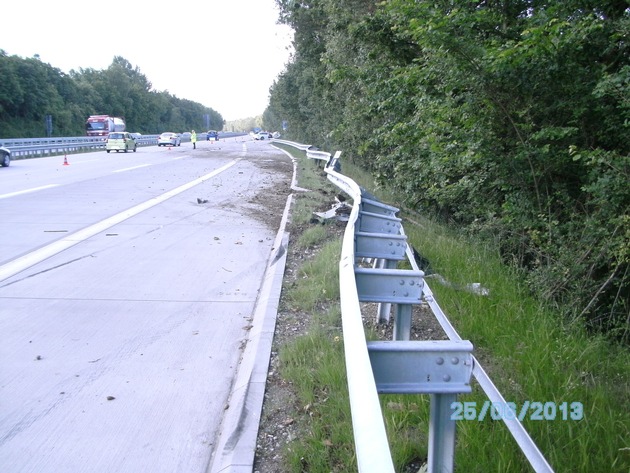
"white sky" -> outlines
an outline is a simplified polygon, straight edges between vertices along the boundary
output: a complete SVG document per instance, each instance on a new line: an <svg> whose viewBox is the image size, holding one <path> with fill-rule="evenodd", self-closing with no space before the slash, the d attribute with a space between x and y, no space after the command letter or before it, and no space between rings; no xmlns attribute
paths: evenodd
<svg viewBox="0 0 630 473"><path fill-rule="evenodd" d="M105 69L112 63L114 56L122 56L141 71L158 91L167 91L180 98L194 101L214 109L228 121L262 114L268 103L268 89L289 60L292 31L286 26L277 24L278 12L274 0L190 0L183 2L144 0L117 1L113 2L69 0L33 0L24 4L15 0L6 0L2 7L3 22L0 35L0 48L8 54L26 58L39 54L41 60L65 72L82 68Z"/></svg>

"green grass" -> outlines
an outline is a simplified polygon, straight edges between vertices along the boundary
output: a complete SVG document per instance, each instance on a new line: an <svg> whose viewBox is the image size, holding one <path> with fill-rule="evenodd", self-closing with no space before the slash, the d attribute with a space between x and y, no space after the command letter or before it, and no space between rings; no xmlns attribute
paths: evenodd
<svg viewBox="0 0 630 473"><path fill-rule="evenodd" d="M301 249L312 248L323 242L327 239L328 233L327 229L322 225L317 225L307 229L301 234L296 242L296 246Z"/></svg>
<svg viewBox="0 0 630 473"><path fill-rule="evenodd" d="M421 229L412 225L405 225L410 241L432 262L433 269L450 281L460 284L479 282L491 292L487 298L428 282L441 306L462 337L472 341L482 364L506 399L521 407L525 401L552 402L582 402L586 416L581 421L563 420L524 421L526 428L552 466L559 471L630 471L630 441L630 356L629 350L614 345L600 337L587 334L576 325L565 326L559 314L547 309L527 294L517 277L501 264L499 258L491 250L456 237L438 226L425 224ZM458 448L456 463L463 471L528 471L528 465L501 422L487 420L483 422L465 421L458 423ZM476 401L479 407L487 398L476 385L474 394L459 397L463 401ZM488 450L488 443L505 446L496 450L482 469L477 462Z"/></svg>
<svg viewBox="0 0 630 473"><path fill-rule="evenodd" d="M292 443L287 450L285 463L290 467L289 471L302 472L356 471L350 413L348 397L345 381L345 366L343 362L343 346L339 338L340 329L338 325L329 325L331 316L335 321L340 319L339 312L332 309L331 313L322 312L314 314L311 328L308 334L296 339L281 351L280 358L283 376L292 381L298 395L303 435Z"/></svg>
<svg viewBox="0 0 630 473"><path fill-rule="evenodd" d="M556 472L630 472L630 351L602 338L588 334L578 325L565 323L559 314L545 307L527 293L518 276L503 265L494 249L466 239L421 217L401 212L409 242L430 261L432 270L456 285L479 282L490 291L487 298L441 285L434 279L426 279L440 305L462 337L471 341L475 348L474 353L506 399L520 406L526 401L551 402L581 402L584 407L584 420L525 420L525 427ZM326 239L327 225L308 229L297 242L305 248L320 248L314 256L306 260L294 285L287 289L285 296L292 308L312 315L308 335L298 337L280 349L281 373L294 387L299 396L298 414L303 434L290 445L285 453L288 471L303 472L356 471L346 383L339 309L338 263L341 241ZM457 426L456 472L510 472L533 471L502 422L489 419L482 421L459 421ZM429 397L417 396L381 396L392 453L397 470L403 472L410 463L426 458L428 431ZM316 184L316 178L327 182L315 166L300 162L299 186L309 187L301 181L302 171L311 173L313 192L299 195L297 206L303 205L303 219L327 199ZM375 188L369 176L344 163L342 171L370 190ZM459 396L460 401L475 401L480 407L487 398L474 382L473 393ZM394 194L382 194L378 188L376 193L382 201L401 207Z"/></svg>
<svg viewBox="0 0 630 473"><path fill-rule="evenodd" d="M337 241L324 245L323 247L315 258L306 262L301 268L298 276L298 280L291 290L286 296L289 303L300 310L311 311L317 307L319 303L331 300L339 300L339 294L338 262L340 258L341 246L341 241Z"/></svg>

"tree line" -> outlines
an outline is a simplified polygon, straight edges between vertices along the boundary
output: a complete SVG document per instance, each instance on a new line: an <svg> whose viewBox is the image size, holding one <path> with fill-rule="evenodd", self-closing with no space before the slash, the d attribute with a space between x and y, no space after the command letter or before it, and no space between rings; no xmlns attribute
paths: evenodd
<svg viewBox="0 0 630 473"><path fill-rule="evenodd" d="M120 56L115 56L112 63L106 70L82 69L67 74L49 64L42 62L38 57L24 58L14 55L10 56L0 49L0 138L47 137L46 115L52 119L52 136L85 136L85 124L88 116L100 114L123 117L129 131L147 134L157 134L166 131L180 132L193 129L205 130L207 124L205 116L209 116L209 129L222 130L224 121L221 115L213 109L192 101L179 98L166 91L152 91L152 84L139 69Z"/></svg>
<svg viewBox="0 0 630 473"><path fill-rule="evenodd" d="M404 205L436 217L466 233L490 240L506 262L521 270L531 290L571 318L628 343L630 339L630 10L627 0L391 0L276 0L283 22L295 29L293 58L271 88L270 103L263 116L267 129L281 129L283 120L289 125L284 136L344 153L345 158L371 172L377 184L401 190Z"/></svg>

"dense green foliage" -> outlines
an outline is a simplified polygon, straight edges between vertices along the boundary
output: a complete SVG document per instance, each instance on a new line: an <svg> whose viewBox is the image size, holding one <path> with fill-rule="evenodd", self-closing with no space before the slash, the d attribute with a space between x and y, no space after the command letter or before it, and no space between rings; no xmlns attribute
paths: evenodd
<svg viewBox="0 0 630 473"><path fill-rule="evenodd" d="M627 342L630 338L630 69L629 52L630 9L626 0L432 0L392 0L381 2L366 0L277 0L283 21L295 28L294 58L272 87L269 107L264 116L266 129L280 129L281 120L288 121L286 136L333 150L340 149L349 160L373 173L378 185L390 185L403 192L402 204L435 215L465 231L492 240L505 261L522 269L532 291L572 316Z"/></svg>
<svg viewBox="0 0 630 473"><path fill-rule="evenodd" d="M17 56L9 56L0 49L0 138L46 137L46 115L52 115L52 136L84 136L87 116L100 114L124 117L129 131L143 133L160 133L167 130L179 132L192 129L204 130L206 126L205 115L209 115L211 129L221 130L224 122L221 115L212 109L195 102L174 96L167 92L152 91L152 85L139 69L121 57L115 57L111 65L105 70L83 69L66 74L58 69L35 58L24 59Z"/></svg>

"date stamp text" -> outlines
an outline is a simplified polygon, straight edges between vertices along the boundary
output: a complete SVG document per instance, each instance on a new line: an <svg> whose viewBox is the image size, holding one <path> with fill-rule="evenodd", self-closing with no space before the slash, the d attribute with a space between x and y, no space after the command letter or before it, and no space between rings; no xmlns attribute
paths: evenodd
<svg viewBox="0 0 630 473"><path fill-rule="evenodd" d="M548 421L559 420L568 421L566 420L581 421L584 417L584 411L582 402L551 402L526 401L520 406L513 402L493 402L486 400L482 405L478 406L476 402L451 402L451 420L473 420L482 421L487 418L494 420L511 420L518 419L520 422L527 419L532 420L544 420Z"/></svg>

